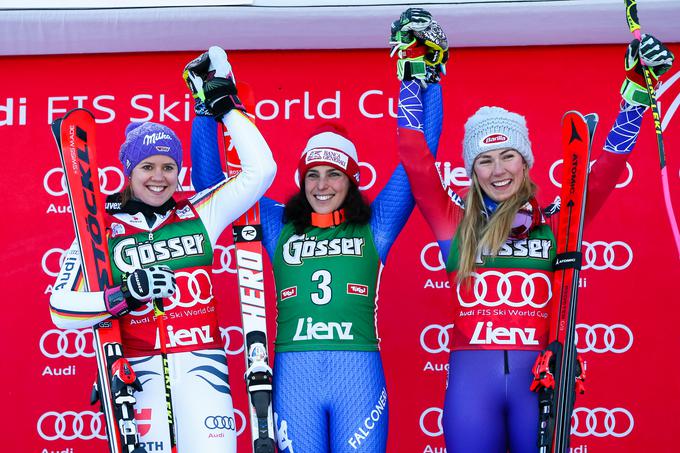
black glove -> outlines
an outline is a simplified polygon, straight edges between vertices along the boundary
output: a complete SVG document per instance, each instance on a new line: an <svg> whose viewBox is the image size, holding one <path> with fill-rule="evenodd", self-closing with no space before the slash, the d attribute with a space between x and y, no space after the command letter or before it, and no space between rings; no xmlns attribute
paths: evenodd
<svg viewBox="0 0 680 453"><path fill-rule="evenodd" d="M170 297L175 293L176 281L173 270L166 266L154 266L147 269L137 269L131 273L123 276L121 285L104 290L104 298L107 311L115 317L119 317L137 309L144 305L153 299L160 299Z"/></svg>
<svg viewBox="0 0 680 453"><path fill-rule="evenodd" d="M445 64L448 60L449 54L447 37L440 25L434 20L429 12L420 8L409 8L401 14L400 18L391 24L390 44L393 46L391 56L398 52L397 73L399 80L410 80L417 79L424 85L439 82L441 73L445 73Z"/></svg>
<svg viewBox="0 0 680 453"><path fill-rule="evenodd" d="M663 43L653 36L648 34L641 35L641 42L635 39L629 44L626 51L625 60L626 78L622 86L621 91L622 96L630 105L636 105L649 106L651 102L646 87L641 60L648 67L651 78L652 87L656 87L659 77L670 69L674 60L674 55Z"/></svg>
<svg viewBox="0 0 680 453"><path fill-rule="evenodd" d="M245 108L238 96L232 69L224 50L216 46L212 46L209 50L190 62L184 69L183 78L191 91L196 103L195 108L196 113L200 115L211 114L218 122L227 113L233 109L237 109L246 112Z"/></svg>

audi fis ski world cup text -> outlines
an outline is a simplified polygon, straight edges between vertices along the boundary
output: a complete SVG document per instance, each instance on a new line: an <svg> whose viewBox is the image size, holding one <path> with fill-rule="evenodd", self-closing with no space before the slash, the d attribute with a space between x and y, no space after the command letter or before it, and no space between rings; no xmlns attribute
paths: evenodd
<svg viewBox="0 0 680 453"><path fill-rule="evenodd" d="M180 97L160 93L154 94L141 93L123 97L110 94L62 96L51 96L41 99L21 97L17 98L11 97L0 99L0 127L17 126L26 126L35 121L41 121L40 117L45 118L48 124L72 109L83 108L90 110L95 115L97 124L111 123L119 118L119 110L133 110L123 121L136 122L190 122L194 111L194 101L188 93ZM294 97L283 99L261 99L256 104L254 113L257 119L263 121L301 119L309 120L318 119L341 119L344 114L358 114L367 119L397 118L396 99L379 89L367 89L356 96L347 94L340 90L328 91L324 94L318 95L309 91L305 91Z"/></svg>
<svg viewBox="0 0 680 453"><path fill-rule="evenodd" d="M97 118L97 123L109 123L117 119L117 110L122 104L138 113L122 120L127 121L190 122L193 113L193 99L187 93L181 99L171 98L165 94L135 94L124 99L110 94L100 94L92 96L52 96L42 99L29 99L25 97L7 97L0 100L0 127L17 126L25 126L43 114L49 124L57 117L74 108L87 108L93 112ZM341 90L334 90L331 96L318 96L309 91L304 91L301 95L287 99L262 99L256 103L255 113L259 120L288 120L300 117L306 119L340 119L347 109L355 109L363 118L374 119L389 117L396 118L396 100L379 89L369 89L364 91L355 99L346 101ZM655 128L660 126L666 129L676 110L670 110L655 122ZM659 99L679 79L672 78L658 91ZM455 179L465 180L465 170L455 174ZM632 176L632 169L628 167L630 176L627 180ZM558 185L551 173L551 180ZM457 185L469 185L469 181ZM669 106L676 100L669 100Z"/></svg>

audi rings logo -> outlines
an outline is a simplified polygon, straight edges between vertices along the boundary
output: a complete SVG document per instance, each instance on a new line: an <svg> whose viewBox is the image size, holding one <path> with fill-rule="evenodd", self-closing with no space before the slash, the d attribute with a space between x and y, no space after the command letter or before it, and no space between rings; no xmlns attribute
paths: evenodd
<svg viewBox="0 0 680 453"><path fill-rule="evenodd" d="M359 167L363 167L367 169L371 173L371 177L369 182L365 184L360 186L360 190L367 190L371 188L375 183L377 179L377 173L374 167L370 164L366 162L359 162ZM366 172L363 172L364 177L362 179L364 182L366 179Z"/></svg>
<svg viewBox="0 0 680 453"><path fill-rule="evenodd" d="M359 189L362 191L370 189L374 185L377 180L377 173L374 167L370 163L366 162L359 162L358 164L360 168L363 167L367 169L370 174L370 178L369 182L359 186ZM299 189L300 185L299 174L296 169L294 176L294 182ZM366 182L367 172L363 170L361 178L362 182Z"/></svg>
<svg viewBox="0 0 680 453"><path fill-rule="evenodd" d="M624 242L620 241L616 241L609 243L602 241L587 242L583 240L585 266L581 269L585 270L588 269L601 270L610 269L619 271L628 268L633 259L633 252L630 246Z"/></svg>
<svg viewBox="0 0 680 453"><path fill-rule="evenodd" d="M479 273L473 272L474 281L473 290L474 299L466 301L461 291L461 283L456 286L457 295L461 306L466 307L473 307L480 305L491 307L506 305L513 307L519 307L530 306L534 308L544 308L550 300L552 294L550 277L541 273L528 274L521 271L502 272L490 270ZM537 294L544 295L537 301L533 301ZM520 294L512 289L518 287ZM493 284L495 280L495 295L494 297ZM489 288L493 289L490 294Z"/></svg>
<svg viewBox="0 0 680 453"><path fill-rule="evenodd" d="M594 325L580 324L576 324L576 335L575 340L578 353L590 352L599 353L611 352L617 354L621 354L627 352L633 346L633 334L630 328L623 324L618 324L608 325L599 323Z"/></svg>
<svg viewBox="0 0 680 453"><path fill-rule="evenodd" d="M246 427L246 419L244 413L242 412L238 409L234 408L234 415L235 421L238 419L238 422L234 422L236 427L236 435L238 436L243 433Z"/></svg>
<svg viewBox="0 0 680 453"><path fill-rule="evenodd" d="M236 430L234 417L226 416L210 416L205 418L204 423L205 427L211 430L220 429L224 429L234 431Z"/></svg>
<svg viewBox="0 0 680 453"><path fill-rule="evenodd" d="M99 169L99 181L102 193L107 195L119 192L123 188L125 180L124 176L121 170L115 167L110 166ZM47 193L55 197L67 194L66 181L62 167L58 167L50 170L45 174L43 182L44 187Z"/></svg>
<svg viewBox="0 0 680 453"><path fill-rule="evenodd" d="M424 268L430 271L434 272L439 271L445 269L445 264L444 264L442 255L437 242L430 242L424 246L421 252L420 257L421 263Z"/></svg>
<svg viewBox="0 0 680 453"><path fill-rule="evenodd" d="M73 411L67 411L62 413L51 411L43 414L39 419L37 423L37 430L42 439L49 441L60 440L69 440L80 439L84 440L101 439L106 439L105 426L102 413L97 413L90 411L77 412Z"/></svg>
<svg viewBox="0 0 680 453"><path fill-rule="evenodd" d="M43 272L47 275L51 277L57 277L63 263L65 254L65 250L60 248L52 248L43 254L41 261L41 265ZM51 256L56 254L58 255L58 262L54 263L55 259Z"/></svg>
<svg viewBox="0 0 680 453"><path fill-rule="evenodd" d="M215 255L219 255L214 260L213 273L218 274L226 272L234 274L238 273L235 265L236 261L234 258L235 251L235 247L233 244L227 247L217 244L214 248Z"/></svg>
<svg viewBox="0 0 680 453"><path fill-rule="evenodd" d="M95 357L95 352L93 342L94 341L92 329L77 330L73 329L62 330L56 329L47 330L42 336L39 345L41 351L44 356L50 358L56 358L63 357L67 358L84 357Z"/></svg>
<svg viewBox="0 0 680 453"><path fill-rule="evenodd" d="M603 437L610 436L619 438L627 436L632 432L634 425L634 419L631 413L627 410L623 408L619 408L609 409L600 407L591 409L580 407L574 409L572 419L571 434L580 437L592 436L599 437Z"/></svg>
<svg viewBox="0 0 680 453"><path fill-rule="evenodd" d="M423 350L429 353L434 354L444 352L449 353L450 333L453 328L453 324L447 324L445 327L437 324L431 324L423 329L420 336L420 343Z"/></svg>
<svg viewBox="0 0 680 453"><path fill-rule="evenodd" d="M442 418L443 414L443 409L435 407L430 407L421 414L419 422L421 430L424 434L430 437L437 437L443 434Z"/></svg>
<svg viewBox="0 0 680 453"><path fill-rule="evenodd" d="M168 298L170 304L165 306L165 312L179 307L184 308L190 308L198 304L209 304L212 300L212 283L208 272L203 269L198 269L192 272L178 271L174 273L177 283L175 294ZM143 316L152 311L152 305L148 304L141 309L130 313L135 316Z"/></svg>
<svg viewBox="0 0 680 453"><path fill-rule="evenodd" d="M561 175L561 170L556 173L557 167L563 164L563 160L561 159L554 162L550 168L549 172L549 176L551 181L556 187L561 188L562 184L558 181L555 175ZM626 179L622 182L616 184L615 188L621 188L625 187L631 183L633 176L633 170L631 165L626 161L626 166L627 172ZM596 161L596 160L590 161L590 168Z"/></svg>
<svg viewBox="0 0 680 453"><path fill-rule="evenodd" d="M235 326L230 326L225 328L219 327L221 337L224 342L224 348L227 355L236 355L240 354L244 352L244 348L243 331L241 327ZM232 342L233 336L232 332L236 332L238 339L236 342Z"/></svg>

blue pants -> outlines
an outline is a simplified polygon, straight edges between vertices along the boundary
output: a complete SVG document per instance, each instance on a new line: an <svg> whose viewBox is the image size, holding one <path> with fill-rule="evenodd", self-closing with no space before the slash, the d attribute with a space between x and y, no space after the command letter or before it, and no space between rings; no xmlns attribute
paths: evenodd
<svg viewBox="0 0 680 453"><path fill-rule="evenodd" d="M453 351L450 356L449 369L449 379L443 414L443 426L446 445L448 453L521 453L538 451L537 443L538 423L538 403L537 394L529 390L533 375L531 370L538 353L534 351L473 351Z"/></svg>
<svg viewBox="0 0 680 453"><path fill-rule="evenodd" d="M347 452L384 453L386 448L388 425L388 412L385 380L379 352L345 351L307 351L303 352L277 352L275 356L273 388L273 403L279 450L286 453L342 453Z"/></svg>

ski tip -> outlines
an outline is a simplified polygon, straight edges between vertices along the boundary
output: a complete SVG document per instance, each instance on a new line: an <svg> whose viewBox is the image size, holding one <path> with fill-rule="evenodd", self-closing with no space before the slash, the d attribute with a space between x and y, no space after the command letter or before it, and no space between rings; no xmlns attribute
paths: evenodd
<svg viewBox="0 0 680 453"><path fill-rule="evenodd" d="M94 118L94 114L89 110L84 108L78 108L70 110L66 113L65 117L71 116L74 115L87 115L91 117L92 118Z"/></svg>
<svg viewBox="0 0 680 453"><path fill-rule="evenodd" d="M93 113L89 110L84 108L75 108L77 109L72 109L67 112L61 117L54 119L51 124L53 130L57 130L60 126L64 119L74 116L85 115L90 117L93 119L95 118Z"/></svg>
<svg viewBox="0 0 680 453"><path fill-rule="evenodd" d="M59 124L64 120L68 118L75 117L88 116L92 119L95 119L94 114L90 110L83 108L76 108L70 110L62 117L54 120L52 124L59 122Z"/></svg>
<svg viewBox="0 0 680 453"><path fill-rule="evenodd" d="M585 116L585 120L588 126L590 137L591 135L591 142L596 129L597 125L599 121L599 117L597 113L591 113Z"/></svg>
<svg viewBox="0 0 680 453"><path fill-rule="evenodd" d="M60 129L60 128L63 118L55 118L51 124L52 131L56 134Z"/></svg>
<svg viewBox="0 0 680 453"><path fill-rule="evenodd" d="M585 116L585 120L589 123L597 123L599 120L599 115L596 113L590 113L586 115Z"/></svg>
<svg viewBox="0 0 680 453"><path fill-rule="evenodd" d="M562 124L563 126L566 122L575 117L581 122L585 122L585 119L583 115L579 112L575 110L571 110L566 112L565 112L562 118Z"/></svg>
<svg viewBox="0 0 680 453"><path fill-rule="evenodd" d="M62 118L56 118L51 124L51 130L54 138L55 138L57 146L61 149L61 128Z"/></svg>

